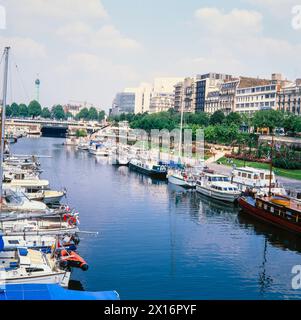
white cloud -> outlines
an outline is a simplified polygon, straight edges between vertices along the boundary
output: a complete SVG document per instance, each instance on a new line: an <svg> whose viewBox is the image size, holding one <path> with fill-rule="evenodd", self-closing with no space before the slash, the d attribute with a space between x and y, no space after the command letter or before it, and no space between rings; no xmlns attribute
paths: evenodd
<svg viewBox="0 0 301 320"><path fill-rule="evenodd" d="M13 50L14 54L24 58L37 59L43 59L47 57L46 48L41 44L37 42L30 38L14 37L6 37L0 36L0 41L1 47L9 46L13 48Z"/></svg>
<svg viewBox="0 0 301 320"><path fill-rule="evenodd" d="M283 19L287 20L290 15L291 17L292 13L292 8L296 5L300 4L300 1L296 0L245 0L246 3L251 4L257 8L261 8L264 12L271 14L278 19Z"/></svg>
<svg viewBox="0 0 301 320"><path fill-rule="evenodd" d="M112 25L105 25L98 29L94 29L87 24L82 22L75 22L75 23L66 25L62 27L57 30L57 34L66 40L74 44L81 46L86 46L94 48L101 48L105 47L109 48L130 49L136 50L141 48L140 44L135 40L125 36L121 34L121 32Z"/></svg>
<svg viewBox="0 0 301 320"><path fill-rule="evenodd" d="M260 32L262 29L262 14L256 11L253 11L234 9L228 13L225 13L220 10L216 8L207 8L199 8L195 13L195 17L196 17L198 21L206 31L218 35L228 33L226 34L237 35L254 34Z"/></svg>
<svg viewBox="0 0 301 320"><path fill-rule="evenodd" d="M116 86L121 89L129 84L138 80L138 75L132 67L122 64L117 64L109 59L97 55L84 52L69 55L66 60L54 68L51 76L58 79L54 85L54 89L58 97L64 97L67 91L70 100L88 101L93 103L98 106L106 107L111 105L112 100L117 90Z"/></svg>
<svg viewBox="0 0 301 320"><path fill-rule="evenodd" d="M101 19L109 17L100 0L22 0L21 4L19 0L9 0L13 7L18 10L21 14L25 15L29 15L39 17L44 16L42 17L61 19L67 20L72 19L80 19L84 18Z"/></svg>
<svg viewBox="0 0 301 320"><path fill-rule="evenodd" d="M63 74L78 72L82 75L93 75L99 78L104 78L104 80L110 78L118 78L125 79L131 81L137 79L137 74L129 66L117 64L114 63L108 59L92 54L83 52L79 53L72 54L68 56L65 62L57 67L57 71Z"/></svg>
<svg viewBox="0 0 301 320"><path fill-rule="evenodd" d="M229 12L223 12L215 8L201 8L194 13L199 25L200 44L203 49L201 53L200 57L187 59L182 61L190 69L196 69L200 72L217 71L225 72L238 75L243 74L254 76L269 76L273 72L280 72L292 74L296 75L301 72L299 65L299 58L301 54L301 45L297 43L293 43L286 39L279 39L275 37L265 35L263 31L263 18L261 14L255 11L250 11L234 9Z"/></svg>

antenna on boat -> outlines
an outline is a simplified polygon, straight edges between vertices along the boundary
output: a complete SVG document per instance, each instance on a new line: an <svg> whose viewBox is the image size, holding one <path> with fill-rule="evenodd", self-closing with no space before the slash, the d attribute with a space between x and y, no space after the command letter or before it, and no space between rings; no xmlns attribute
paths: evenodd
<svg viewBox="0 0 301 320"><path fill-rule="evenodd" d="M4 70L3 92L2 106L1 127L1 134L0 132L1 138L0 159L0 180L1 178L0 185L0 206L2 206L2 201L3 201L2 197L3 193L3 159L4 153L5 133L5 115L6 109L7 91L8 75L8 71L9 53L10 47L5 47L4 52L5 61Z"/></svg>
<svg viewBox="0 0 301 320"><path fill-rule="evenodd" d="M269 184L269 197L271 197L272 193L272 181L273 165L273 158L274 142L274 136L272 133L272 138L270 154L270 167Z"/></svg>

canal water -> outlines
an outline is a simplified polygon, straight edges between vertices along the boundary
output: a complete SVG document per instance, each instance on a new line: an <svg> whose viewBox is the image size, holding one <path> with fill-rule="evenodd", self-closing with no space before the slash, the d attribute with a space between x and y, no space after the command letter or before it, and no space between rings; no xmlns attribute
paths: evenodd
<svg viewBox="0 0 301 320"><path fill-rule="evenodd" d="M86 152L63 146L63 139L49 138L24 138L12 147L12 151L19 154L33 154L51 156L51 158L41 158L43 172L42 177L50 180L52 188L67 188L68 195L65 201L80 212L81 231L99 232L99 236L94 236L82 234L79 252L88 261L90 268L86 273L76 269L72 276L74 286L79 287L79 281L84 290L117 290L122 299L292 299L301 298L301 290L293 290L291 284L293 276L291 270L294 265L301 264L301 242L297 237L262 224L239 212L238 208L208 199L190 191L183 191L164 182L159 182L129 170L125 167L117 168L108 164L106 159L91 156Z"/></svg>

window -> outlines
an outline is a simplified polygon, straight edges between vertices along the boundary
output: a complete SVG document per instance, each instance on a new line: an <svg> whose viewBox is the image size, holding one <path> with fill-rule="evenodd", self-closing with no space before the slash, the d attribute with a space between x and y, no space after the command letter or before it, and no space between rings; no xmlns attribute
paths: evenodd
<svg viewBox="0 0 301 320"><path fill-rule="evenodd" d="M19 244L19 241L17 240L8 240L8 243L11 244Z"/></svg>
<svg viewBox="0 0 301 320"><path fill-rule="evenodd" d="M35 272L42 272L45 270L40 268L28 267L30 268L26 268L26 272L30 273Z"/></svg>

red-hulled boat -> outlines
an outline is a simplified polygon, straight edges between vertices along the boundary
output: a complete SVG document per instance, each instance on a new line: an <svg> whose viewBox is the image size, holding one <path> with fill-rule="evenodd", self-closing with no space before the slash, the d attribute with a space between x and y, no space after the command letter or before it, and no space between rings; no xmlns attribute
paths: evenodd
<svg viewBox="0 0 301 320"><path fill-rule="evenodd" d="M239 205L243 211L265 222L269 223L286 230L294 232L301 235L301 202L290 198L285 196L280 196L258 197L255 198L246 196L248 197L241 197L238 201Z"/></svg>

